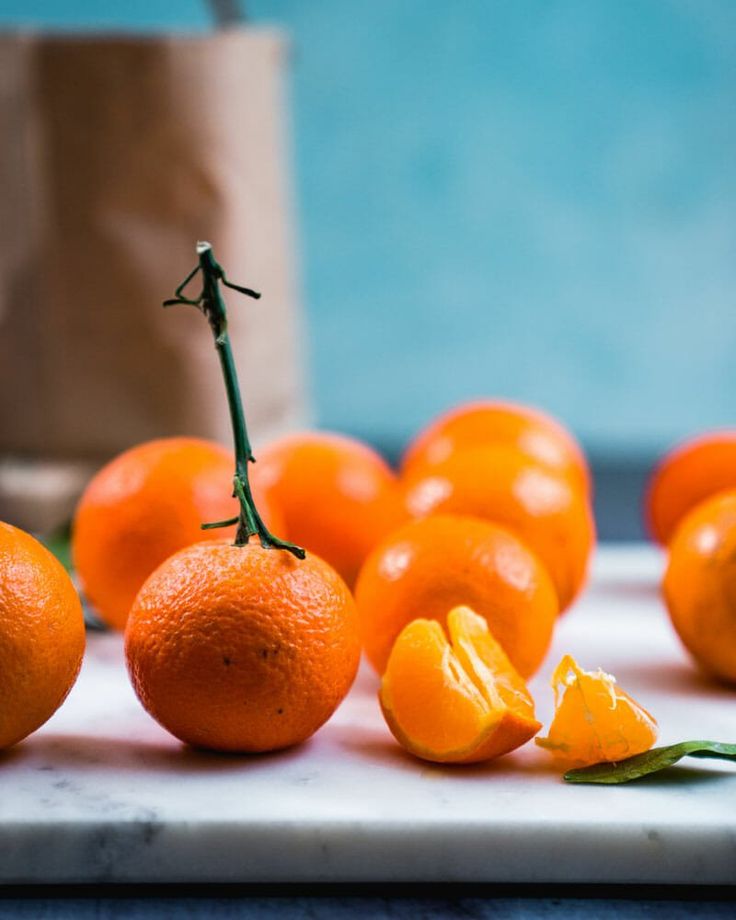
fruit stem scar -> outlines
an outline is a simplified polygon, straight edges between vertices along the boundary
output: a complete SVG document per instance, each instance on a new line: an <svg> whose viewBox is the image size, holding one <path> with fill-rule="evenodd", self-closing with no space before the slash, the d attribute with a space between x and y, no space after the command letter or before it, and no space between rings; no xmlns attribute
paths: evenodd
<svg viewBox="0 0 736 920"><path fill-rule="evenodd" d="M286 550L299 559L305 558L305 550L271 534L258 512L251 490L247 465L255 461L248 435L236 369L228 331L226 307L220 289L220 284L254 299L260 298L261 294L229 281L222 266L215 259L211 244L207 242L198 242L196 248L198 263L175 290L174 297L163 302L164 307L179 304L194 306L206 317L212 331L225 383L234 440L235 470L233 481L233 496L239 500L240 510L237 518L202 525L203 530L238 524L234 543L237 547L247 545L251 536L257 535L263 548ZM198 274L202 275L202 290L196 298L187 297L183 291Z"/></svg>

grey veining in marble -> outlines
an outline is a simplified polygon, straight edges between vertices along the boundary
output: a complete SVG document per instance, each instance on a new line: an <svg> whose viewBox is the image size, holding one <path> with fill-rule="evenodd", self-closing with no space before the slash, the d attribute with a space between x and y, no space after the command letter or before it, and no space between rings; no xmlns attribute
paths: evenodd
<svg viewBox="0 0 736 920"><path fill-rule="evenodd" d="M252 757L219 756L185 749L152 721L137 703L124 672L121 637L92 634L82 675L64 707L33 737L0 757L0 882L205 881L419 881L736 883L736 769L718 762L688 761L671 772L627 787L566 786L534 744L488 765L452 769L414 761L397 747L384 725L375 699L376 679L366 670L333 720L306 745L288 752ZM662 744L695 736L736 741L736 693L709 683L689 666L655 593L660 558L644 549L618 548L600 552L594 582L576 608L561 620L553 649L533 688L541 719L547 721L552 707L549 674L563 652L571 651L585 667L605 667L659 719Z"/></svg>

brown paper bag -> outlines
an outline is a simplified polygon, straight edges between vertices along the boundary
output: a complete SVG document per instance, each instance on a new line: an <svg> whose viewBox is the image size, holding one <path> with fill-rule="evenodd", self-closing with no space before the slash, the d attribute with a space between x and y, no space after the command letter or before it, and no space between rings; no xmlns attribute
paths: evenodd
<svg viewBox="0 0 736 920"><path fill-rule="evenodd" d="M145 439L178 434L200 435L231 443L226 401L209 332L194 308L159 306L196 263L195 241L208 238L232 279L264 293L261 301L230 296L231 334L254 443L303 422L304 406L284 118L285 39L275 31L243 29L199 37L52 37L12 34L0 36L0 198L3 204L0 245L0 517L28 527L45 527L68 512L90 470L118 451Z"/></svg>

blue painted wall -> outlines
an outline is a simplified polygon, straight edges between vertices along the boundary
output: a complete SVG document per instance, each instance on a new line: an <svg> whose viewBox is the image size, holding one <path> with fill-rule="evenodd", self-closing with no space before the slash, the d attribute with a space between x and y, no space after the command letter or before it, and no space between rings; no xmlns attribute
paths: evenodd
<svg viewBox="0 0 736 920"><path fill-rule="evenodd" d="M253 20L286 24L294 36L293 100L305 296L311 323L311 357L320 422L394 445L432 414L455 400L489 392L537 402L562 415L597 453L645 456L691 430L736 421L736 3L726 0L535 0L250 0ZM207 28L208 20L202 3L130 0L116 5L88 0L4 0L0 21L72 26Z"/></svg>

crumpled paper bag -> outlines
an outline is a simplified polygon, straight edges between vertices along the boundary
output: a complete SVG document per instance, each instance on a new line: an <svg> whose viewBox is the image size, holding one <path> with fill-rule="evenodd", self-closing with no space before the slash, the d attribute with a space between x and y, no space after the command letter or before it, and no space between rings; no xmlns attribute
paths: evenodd
<svg viewBox="0 0 736 920"><path fill-rule="evenodd" d="M9 34L0 36L0 194L4 209L0 241L0 518L28 527L46 527L68 514L89 472L121 449L150 438L186 433L231 442L225 395L208 327L194 308L159 306L196 263L195 241L207 238L231 279L263 293L258 303L228 291L230 329L251 432L256 443L303 422L305 410L285 124L284 74L287 46L283 36L274 30L240 29L204 36L80 37Z"/></svg>

